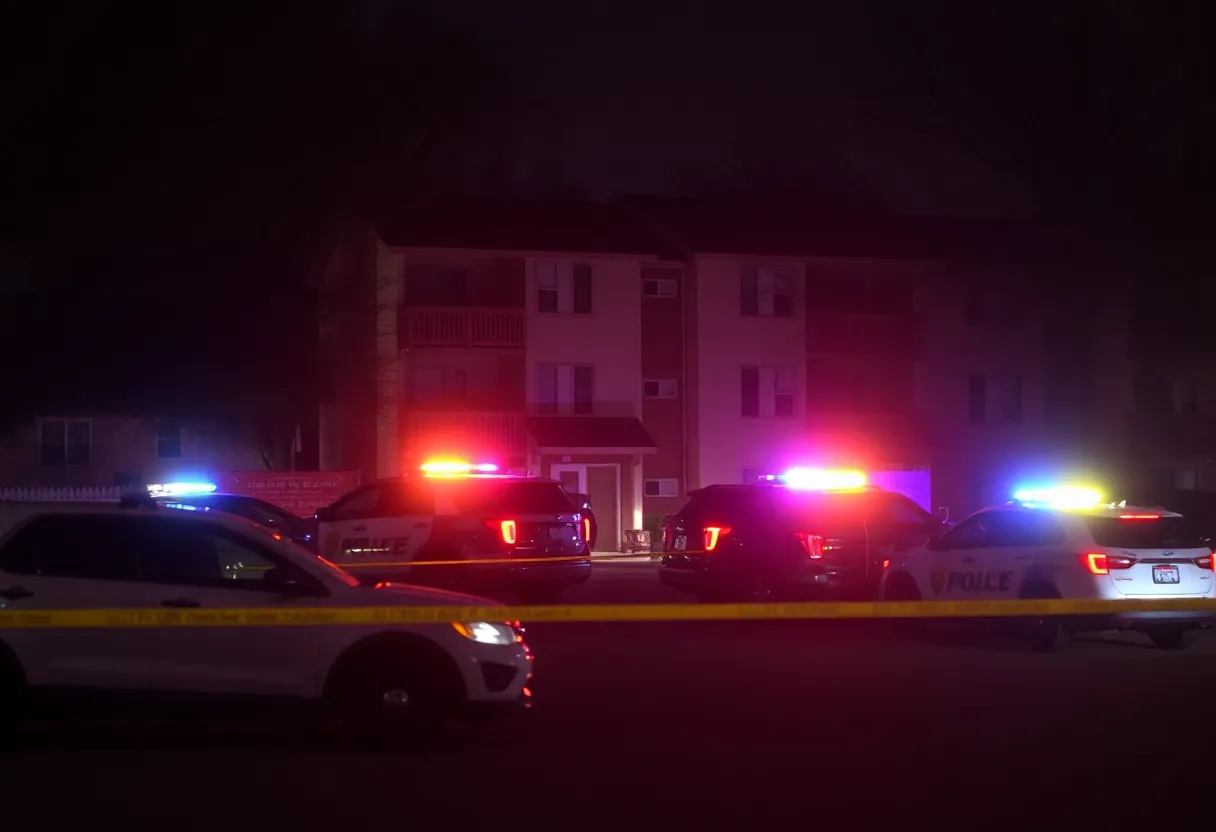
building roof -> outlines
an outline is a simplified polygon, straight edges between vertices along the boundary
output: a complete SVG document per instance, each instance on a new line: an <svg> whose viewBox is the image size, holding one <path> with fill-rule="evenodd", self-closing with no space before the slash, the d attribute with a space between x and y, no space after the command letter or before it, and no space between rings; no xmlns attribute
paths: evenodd
<svg viewBox="0 0 1216 832"><path fill-rule="evenodd" d="M389 246L424 248L441 248L627 255L662 258L677 258L678 252L644 222L618 204L571 200L565 201L449 200L405 207L392 221L382 224L378 229L381 239Z"/></svg>
<svg viewBox="0 0 1216 832"><path fill-rule="evenodd" d="M638 419L633 417L620 417L556 416L552 417L532 417L527 420L527 432L541 449L552 448L572 449L587 448L620 449L624 452L633 449L653 449L657 447L656 443Z"/></svg>
<svg viewBox="0 0 1216 832"><path fill-rule="evenodd" d="M804 258L827 257L933 260L996 256L1003 262L1042 251L1048 241L1037 224L1019 220L898 215L855 211L828 211L820 206L810 208L788 200L752 203L643 195L621 195L617 202L664 233L671 243L687 253L750 255Z"/></svg>

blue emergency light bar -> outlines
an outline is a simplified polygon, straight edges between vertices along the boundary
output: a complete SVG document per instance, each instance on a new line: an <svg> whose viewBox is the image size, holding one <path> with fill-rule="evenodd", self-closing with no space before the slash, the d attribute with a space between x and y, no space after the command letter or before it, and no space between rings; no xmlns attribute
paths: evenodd
<svg viewBox="0 0 1216 832"><path fill-rule="evenodd" d="M149 484L146 489L151 496L196 496L214 493L218 488L214 483L202 482L172 482L161 484Z"/></svg>

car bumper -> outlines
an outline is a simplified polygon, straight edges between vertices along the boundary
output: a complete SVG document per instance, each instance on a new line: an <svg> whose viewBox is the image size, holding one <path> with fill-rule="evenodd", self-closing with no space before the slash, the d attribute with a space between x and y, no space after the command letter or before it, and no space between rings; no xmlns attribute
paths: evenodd
<svg viewBox="0 0 1216 832"><path fill-rule="evenodd" d="M1141 631L1165 628L1195 628L1216 626L1216 613L1199 611L1131 611L1098 616L1085 616L1071 619L1066 626L1070 629L1095 631L1115 630Z"/></svg>

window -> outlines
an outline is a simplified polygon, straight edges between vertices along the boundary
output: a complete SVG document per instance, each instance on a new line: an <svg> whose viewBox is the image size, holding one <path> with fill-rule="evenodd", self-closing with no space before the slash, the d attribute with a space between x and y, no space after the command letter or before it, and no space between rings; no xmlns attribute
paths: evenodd
<svg viewBox="0 0 1216 832"><path fill-rule="evenodd" d="M80 579L134 581L138 579L139 553L143 545L136 522L141 518L86 515L45 516L34 519L14 535L0 553L0 566L5 572Z"/></svg>
<svg viewBox="0 0 1216 832"><path fill-rule="evenodd" d="M675 497L679 496L678 478L660 478L658 479L646 479L644 485L644 495L647 497Z"/></svg>
<svg viewBox="0 0 1216 832"><path fill-rule="evenodd" d="M335 521L366 519L374 516L379 505L381 494L385 487L380 485L370 485L358 489L333 504L329 510L330 520Z"/></svg>
<svg viewBox="0 0 1216 832"><path fill-rule="evenodd" d="M434 495L430 490L417 483L412 484L408 483L387 487L382 492L376 508L376 517L432 517L435 512Z"/></svg>
<svg viewBox="0 0 1216 832"><path fill-rule="evenodd" d="M430 367L414 367L412 374L411 397L416 403L429 404L462 403L466 400L467 390L467 374L465 370Z"/></svg>
<svg viewBox="0 0 1216 832"><path fill-rule="evenodd" d="M791 417L795 415L795 375L793 370L786 368L743 367L741 376L742 415L746 417Z"/></svg>
<svg viewBox="0 0 1216 832"><path fill-rule="evenodd" d="M963 549L981 548L985 545L987 534L986 527L983 522L984 515L980 514L965 519L935 542L930 543L933 550L945 551Z"/></svg>
<svg viewBox="0 0 1216 832"><path fill-rule="evenodd" d="M592 266L586 263L565 263L553 261L541 261L536 263L535 270L537 293L537 311L543 313L558 313L591 314L593 305Z"/></svg>
<svg viewBox="0 0 1216 832"><path fill-rule="evenodd" d="M645 279L643 282L643 294L645 297L668 298L673 298L677 296L678 286L675 280L667 279Z"/></svg>
<svg viewBox="0 0 1216 832"><path fill-rule="evenodd" d="M562 485L555 483L485 479L453 480L435 480L436 499L441 505L450 504L454 512L492 516L497 513L499 517L513 513L525 515L532 514L573 513L578 509Z"/></svg>
<svg viewBox="0 0 1216 832"><path fill-rule="evenodd" d="M789 280L784 276L769 268L744 267L741 272L741 312L743 316L778 317L793 317L793 301Z"/></svg>
<svg viewBox="0 0 1216 832"><path fill-rule="evenodd" d="M1164 517L1154 520L1125 520L1109 517L1094 517L1086 520L1097 546L1121 549L1176 549L1207 548L1196 525L1189 518L1179 517Z"/></svg>
<svg viewBox="0 0 1216 832"><path fill-rule="evenodd" d="M40 458L43 465L63 465L78 466L89 465L91 458L91 423L86 420L66 420L50 419L40 421Z"/></svg>
<svg viewBox="0 0 1216 832"><path fill-rule="evenodd" d="M162 459L176 459L182 457L182 432L180 424L173 420L157 420L157 458Z"/></svg>
<svg viewBox="0 0 1216 832"><path fill-rule="evenodd" d="M997 374L989 377L982 374L972 374L969 378L968 397L969 420L974 424L990 423L1019 424L1023 419L1023 406L1022 379L1020 375L1012 374Z"/></svg>
<svg viewBox="0 0 1216 832"><path fill-rule="evenodd" d="M648 380L644 381L644 396L647 398L652 398L673 399L677 397L677 384L676 380L667 379L665 380Z"/></svg>
<svg viewBox="0 0 1216 832"><path fill-rule="evenodd" d="M935 521L924 511L908 498L902 495L889 493L876 495L874 509L874 517L879 522L905 526L928 527L936 525Z"/></svg>
<svg viewBox="0 0 1216 832"><path fill-rule="evenodd" d="M539 414L589 415L594 412L594 367L582 365L539 364L537 368L536 391L536 409Z"/></svg>
<svg viewBox="0 0 1216 832"><path fill-rule="evenodd" d="M1198 416L1198 398L1197 385L1194 378L1176 378L1173 382L1173 413L1177 416Z"/></svg>

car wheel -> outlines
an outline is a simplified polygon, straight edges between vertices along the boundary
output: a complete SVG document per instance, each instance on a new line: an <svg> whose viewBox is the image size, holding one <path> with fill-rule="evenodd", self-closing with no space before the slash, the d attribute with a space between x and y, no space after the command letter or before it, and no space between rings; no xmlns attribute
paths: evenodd
<svg viewBox="0 0 1216 832"><path fill-rule="evenodd" d="M344 670L341 678L336 681L334 703L342 720L360 740L375 748L388 749L419 747L431 744L443 735L457 707L457 696L444 670L435 659L419 652L386 649L369 653Z"/></svg>
<svg viewBox="0 0 1216 832"><path fill-rule="evenodd" d="M1196 630L1177 628L1150 630L1148 635L1153 644L1159 649L1168 650L1179 650L1188 648L1193 644L1196 634Z"/></svg>

